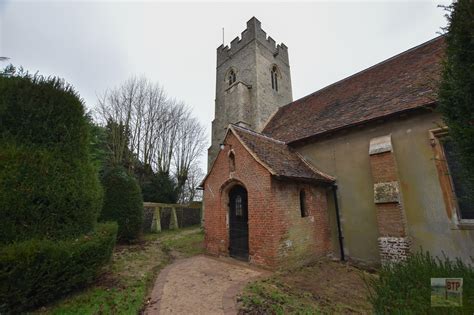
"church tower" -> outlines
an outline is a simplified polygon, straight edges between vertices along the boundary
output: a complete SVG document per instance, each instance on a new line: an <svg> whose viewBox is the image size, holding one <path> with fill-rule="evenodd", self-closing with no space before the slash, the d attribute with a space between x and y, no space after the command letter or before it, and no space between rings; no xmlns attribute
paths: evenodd
<svg viewBox="0 0 474 315"><path fill-rule="evenodd" d="M260 21L254 17L247 22L247 28L241 34L241 38L237 37L231 41L230 46L221 45L217 49L216 91L215 106L215 117L212 123L212 143L208 151L208 172L217 154L225 135L226 129L230 123L239 124L247 128L260 132L271 116L279 107L292 102L292 93L288 49L284 44L278 44L262 30Z"/></svg>

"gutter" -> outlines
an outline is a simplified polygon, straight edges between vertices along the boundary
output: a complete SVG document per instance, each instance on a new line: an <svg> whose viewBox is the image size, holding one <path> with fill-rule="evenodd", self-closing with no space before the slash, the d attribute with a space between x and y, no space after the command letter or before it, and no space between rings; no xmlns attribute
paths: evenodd
<svg viewBox="0 0 474 315"><path fill-rule="evenodd" d="M345 261L345 257L343 244L343 240L344 238L342 234L340 219L340 215L338 202L337 195L337 185L333 183L332 188L334 201L335 205L336 215L337 224L338 236L340 252L340 259L341 261Z"/></svg>

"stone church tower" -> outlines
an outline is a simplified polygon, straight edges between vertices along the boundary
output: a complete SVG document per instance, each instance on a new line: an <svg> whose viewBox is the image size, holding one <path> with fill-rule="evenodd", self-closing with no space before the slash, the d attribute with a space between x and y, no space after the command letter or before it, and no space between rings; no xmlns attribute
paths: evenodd
<svg viewBox="0 0 474 315"><path fill-rule="evenodd" d="M283 43L277 45L274 39L267 37L266 32L262 30L260 21L254 17L247 22L247 28L241 34L241 38L237 37L231 42L230 47L222 45L217 48L216 92L215 105L215 118L212 123L212 143L208 151L208 172L217 154L224 137L229 123L239 124L247 128L260 132L271 116L279 107L292 102L292 93L288 49Z"/></svg>

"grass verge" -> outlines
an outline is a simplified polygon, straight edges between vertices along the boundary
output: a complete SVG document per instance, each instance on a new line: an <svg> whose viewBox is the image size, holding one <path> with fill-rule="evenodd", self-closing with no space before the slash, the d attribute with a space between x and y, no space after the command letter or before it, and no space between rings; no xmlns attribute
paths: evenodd
<svg viewBox="0 0 474 315"><path fill-rule="evenodd" d="M363 278L372 278L376 276L348 265L327 260L322 260L308 266L294 270L276 273L272 277L250 283L245 288L240 298L240 309L239 314L317 314L352 313L367 314L373 311L368 299L368 291Z"/></svg>
<svg viewBox="0 0 474 315"><path fill-rule="evenodd" d="M240 311L240 314L318 314L317 305L312 299L312 295L308 292L297 292L287 285L277 276L254 282L246 286L240 299L243 306Z"/></svg>
<svg viewBox="0 0 474 315"><path fill-rule="evenodd" d="M202 229L194 227L190 227L179 230L169 230L161 233L160 240L162 244L162 249L167 252L171 253L172 257L177 258L182 258L189 257L200 254L204 253L204 246L203 242L204 238L204 233Z"/></svg>

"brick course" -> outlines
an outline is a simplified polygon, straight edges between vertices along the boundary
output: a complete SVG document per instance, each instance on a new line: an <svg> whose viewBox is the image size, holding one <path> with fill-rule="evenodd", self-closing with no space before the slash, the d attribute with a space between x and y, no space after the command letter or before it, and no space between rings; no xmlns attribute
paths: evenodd
<svg viewBox="0 0 474 315"><path fill-rule="evenodd" d="M390 182L399 180L398 179L396 165L394 157L392 152L383 152L385 153L375 154L370 156L370 162L372 171L372 175L374 183Z"/></svg>
<svg viewBox="0 0 474 315"><path fill-rule="evenodd" d="M397 168L390 135L371 140L371 146L378 145L383 142L384 147L383 151L372 150L369 148L371 171L374 184L374 200L377 210L376 212L379 235L378 241L379 245L379 250L382 264L388 264L406 259L409 253L411 243L407 233L407 227L405 215L398 189L399 188Z"/></svg>
<svg viewBox="0 0 474 315"><path fill-rule="evenodd" d="M406 236L406 231L404 221L403 211L402 206L398 203L387 203L383 204L377 204L377 218L379 233L380 236L385 236L402 237Z"/></svg>

